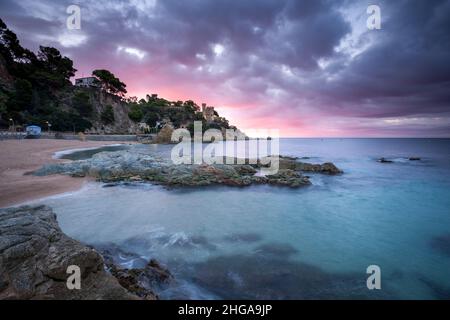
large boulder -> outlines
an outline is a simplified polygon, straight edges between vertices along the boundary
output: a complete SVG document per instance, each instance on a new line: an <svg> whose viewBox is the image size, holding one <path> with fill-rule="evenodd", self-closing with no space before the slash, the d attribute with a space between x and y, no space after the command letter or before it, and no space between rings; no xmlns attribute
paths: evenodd
<svg viewBox="0 0 450 320"><path fill-rule="evenodd" d="M0 209L0 299L138 299L138 297L130 293L120 285L116 279L106 271L102 256L93 249L86 246L65 235L58 226L56 216L48 206L21 206L23 207ZM81 289L69 290L66 283L69 276L66 272L69 265L77 265L81 271Z"/></svg>
<svg viewBox="0 0 450 320"><path fill-rule="evenodd" d="M174 128L170 125L165 125L159 132L156 137L153 143L166 144L172 143L172 134L174 130Z"/></svg>

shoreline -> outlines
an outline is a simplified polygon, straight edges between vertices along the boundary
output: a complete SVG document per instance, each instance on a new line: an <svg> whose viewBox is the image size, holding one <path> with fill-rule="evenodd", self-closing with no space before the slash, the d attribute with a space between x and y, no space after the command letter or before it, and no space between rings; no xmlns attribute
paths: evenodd
<svg viewBox="0 0 450 320"><path fill-rule="evenodd" d="M118 141L88 141L66 140L42 139L8 140L0 141L0 208L16 206L43 198L56 195L79 190L93 179L87 178L77 178L61 175L52 175L39 177L25 174L28 172L36 170L45 164L70 162L70 160L56 158L55 154L60 154L68 150L79 149L90 149L110 145L117 145ZM123 143L129 144L131 142L127 141Z"/></svg>

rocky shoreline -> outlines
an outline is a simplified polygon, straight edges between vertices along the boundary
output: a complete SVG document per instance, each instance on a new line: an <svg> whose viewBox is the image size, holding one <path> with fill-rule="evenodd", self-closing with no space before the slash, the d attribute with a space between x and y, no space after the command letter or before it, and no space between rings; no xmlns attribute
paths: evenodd
<svg viewBox="0 0 450 320"><path fill-rule="evenodd" d="M204 186L213 185L246 186L254 184L266 184L296 188L311 184L309 177L303 174L304 172L331 174L329 175L342 174L341 170L331 163L315 164L300 162L297 158L279 157L279 171L275 174L262 176L257 174L263 166L264 161L259 161L254 164L231 164L174 164L169 160L133 150L122 150L114 152L101 152L88 159L75 161L69 163L49 164L33 172L34 175L41 176L56 174L68 175L74 177L92 177L102 182L145 181L168 186Z"/></svg>
<svg viewBox="0 0 450 320"><path fill-rule="evenodd" d="M151 299L159 299L154 288L172 281L173 277L170 272L153 259L147 262L142 268L128 269L120 267L114 260L114 253L108 248L93 249L65 235L58 225L55 213L48 206L40 206L24 206L4 209L0 209L0 299ZM266 166L264 161L248 161L243 164L225 164L175 165L169 160L133 150L122 150L114 152L101 152L88 159L69 162L48 164L29 174L40 176L59 174L75 177L92 177L100 181L110 183L123 182L148 182L169 186L204 186L213 185L246 186L254 184L266 184L296 188L312 184L305 172L334 175L343 173L333 163L315 164L300 162L297 158L285 157L278 157L279 171L275 174L263 176L257 173ZM72 265L80 267L82 277L80 290L68 288L66 282L68 277L67 268Z"/></svg>
<svg viewBox="0 0 450 320"><path fill-rule="evenodd" d="M71 299L96 300L101 299L116 300L157 299L158 297L150 286L171 280L171 274L153 259L143 269L125 269L115 265L112 259L105 252L103 256L97 251L69 237L62 232L57 222L56 216L50 207L42 206L25 206L0 210L0 299L55 299L62 300ZM73 264L79 267L81 272L81 289L68 289L66 282L69 276L66 269Z"/></svg>

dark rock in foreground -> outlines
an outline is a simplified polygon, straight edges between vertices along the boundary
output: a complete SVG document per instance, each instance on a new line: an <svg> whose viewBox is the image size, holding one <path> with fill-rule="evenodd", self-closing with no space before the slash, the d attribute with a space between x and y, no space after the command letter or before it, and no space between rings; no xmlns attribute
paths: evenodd
<svg viewBox="0 0 450 320"><path fill-rule="evenodd" d="M23 207L4 209L0 209L0 299L138 299L138 297L125 290L113 276L106 271L102 256L93 249L83 245L67 236L62 232L57 223L56 216L48 206L24 206ZM67 279L70 275L66 273L69 265L77 265L81 270L81 289L68 290L66 283Z"/></svg>

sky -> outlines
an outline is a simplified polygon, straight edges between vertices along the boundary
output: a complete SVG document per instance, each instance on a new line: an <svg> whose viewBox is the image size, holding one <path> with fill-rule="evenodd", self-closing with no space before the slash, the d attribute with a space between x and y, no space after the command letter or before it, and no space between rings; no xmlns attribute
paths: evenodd
<svg viewBox="0 0 450 320"><path fill-rule="evenodd" d="M23 46L36 51L40 45L55 47L74 61L77 77L89 76L94 69L108 69L127 84L128 95L142 97L153 92L171 100L191 100L215 106L221 116L225 116L241 129L277 129L285 137L450 137L450 0L383 1L291 0L182 0L79 1L70 0L0 0L0 16L18 36ZM67 7L72 4L80 6L81 29L67 29ZM367 7L374 4L380 7L381 29L369 29Z"/></svg>

